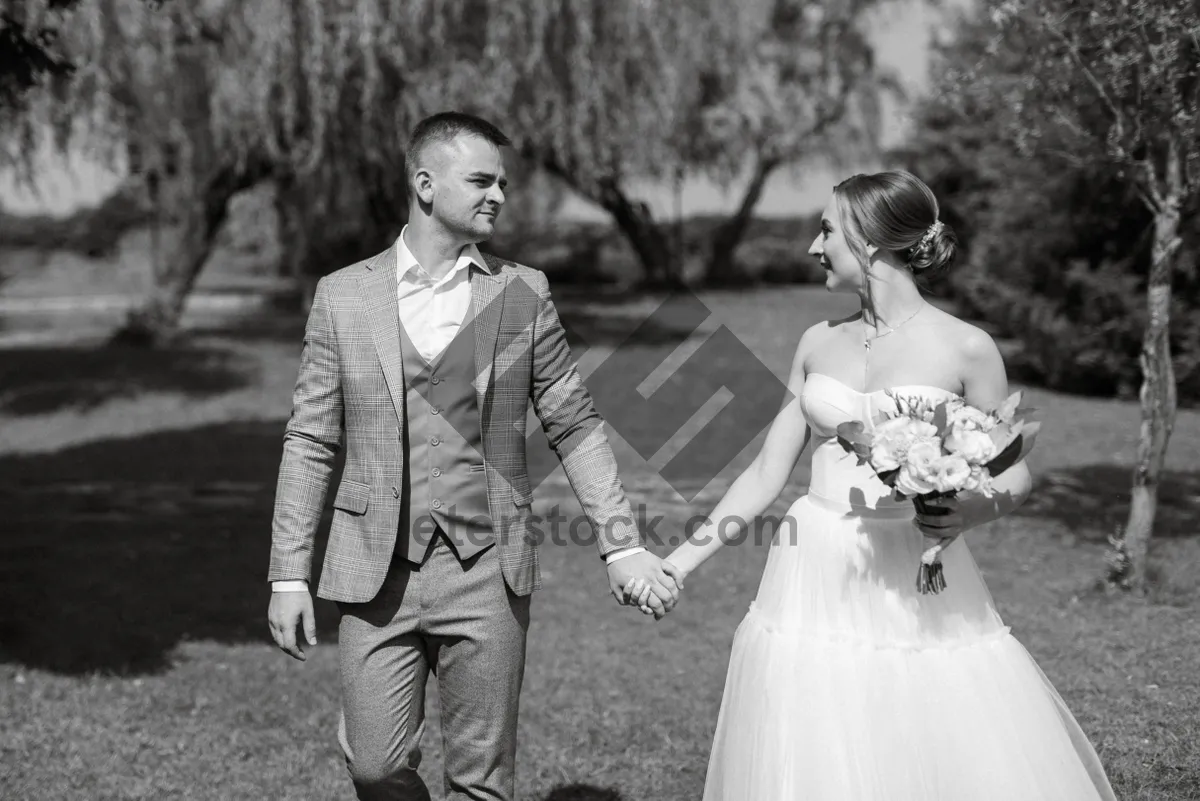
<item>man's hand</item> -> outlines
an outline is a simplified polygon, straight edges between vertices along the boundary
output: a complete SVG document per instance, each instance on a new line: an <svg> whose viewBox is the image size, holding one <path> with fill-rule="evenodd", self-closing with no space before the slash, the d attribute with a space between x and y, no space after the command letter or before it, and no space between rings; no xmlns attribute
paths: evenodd
<svg viewBox="0 0 1200 801"><path fill-rule="evenodd" d="M661 619L672 609L678 600L679 592L682 588L682 577L677 568L665 562L652 553L646 552L623 558L611 564L607 567L611 593L621 605L629 605L624 588L634 580L642 579L649 588L650 592L646 604L642 606L644 612L654 614L656 619Z"/></svg>
<svg viewBox="0 0 1200 801"><path fill-rule="evenodd" d="M306 655L301 644L297 639L297 630L302 623L305 640L311 645L316 645L316 626L312 599L309 591L290 591L272 592L268 615L269 624L273 639L281 650L300 661L306 660Z"/></svg>

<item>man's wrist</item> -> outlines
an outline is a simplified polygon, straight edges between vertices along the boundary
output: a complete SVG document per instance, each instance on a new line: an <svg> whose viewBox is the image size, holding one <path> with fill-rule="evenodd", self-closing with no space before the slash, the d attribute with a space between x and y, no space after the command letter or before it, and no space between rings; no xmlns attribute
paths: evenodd
<svg viewBox="0 0 1200 801"><path fill-rule="evenodd" d="M272 592L283 592L308 591L308 582L305 580L283 580L272 582Z"/></svg>
<svg viewBox="0 0 1200 801"><path fill-rule="evenodd" d="M644 552L648 549L640 546L636 546L608 553L605 558L606 565L610 565L622 558Z"/></svg>

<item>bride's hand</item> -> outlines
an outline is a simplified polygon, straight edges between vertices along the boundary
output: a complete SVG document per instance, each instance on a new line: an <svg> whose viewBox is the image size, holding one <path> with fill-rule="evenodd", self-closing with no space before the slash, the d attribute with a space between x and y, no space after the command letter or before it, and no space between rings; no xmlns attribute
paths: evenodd
<svg viewBox="0 0 1200 801"><path fill-rule="evenodd" d="M925 537L938 540L954 540L969 528L961 504L957 498L943 498L927 501L918 497L913 499L916 512L914 523Z"/></svg>
<svg viewBox="0 0 1200 801"><path fill-rule="evenodd" d="M641 578L633 578L623 587L624 603L637 606L645 614L653 614L653 610L649 607L648 602L652 591L648 582Z"/></svg>

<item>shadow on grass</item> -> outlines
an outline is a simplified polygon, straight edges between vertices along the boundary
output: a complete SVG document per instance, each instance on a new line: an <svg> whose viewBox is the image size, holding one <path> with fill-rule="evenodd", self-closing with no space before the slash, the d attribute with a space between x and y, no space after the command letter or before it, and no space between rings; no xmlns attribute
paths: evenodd
<svg viewBox="0 0 1200 801"><path fill-rule="evenodd" d="M178 346L156 349L112 347L86 348L57 347L4 350L0 355L0 412L15 415L29 415L68 409L87 410L109 399L134 397L147 392L162 391L182 392L196 398L214 396L246 385L252 378L246 358L232 351L214 347Z"/></svg>
<svg viewBox="0 0 1200 801"><path fill-rule="evenodd" d="M584 784L571 784L552 789L542 801L623 801L624 797L617 791L607 788L601 788Z"/></svg>
<svg viewBox="0 0 1200 801"><path fill-rule="evenodd" d="M227 424L78 446L48 455L16 456L0 459L0 508L4 509L5 536L0 541L0 658L69 675L95 671L129 674L165 669L170 652L184 639L210 639L227 642L270 642L265 619L270 590L266 581L271 520L284 423ZM336 608L318 601L318 626L327 641L335 638ZM317 572L324 550L323 535L312 563Z"/></svg>
<svg viewBox="0 0 1200 801"><path fill-rule="evenodd" d="M1093 464L1049 472L1040 478L1028 501L1015 513L1019 516L1054 520L1067 526L1081 539L1102 542L1127 522L1133 471L1128 466L1108 464ZM1200 534L1200 472L1165 471L1160 481L1154 536L1159 539L1181 539Z"/></svg>

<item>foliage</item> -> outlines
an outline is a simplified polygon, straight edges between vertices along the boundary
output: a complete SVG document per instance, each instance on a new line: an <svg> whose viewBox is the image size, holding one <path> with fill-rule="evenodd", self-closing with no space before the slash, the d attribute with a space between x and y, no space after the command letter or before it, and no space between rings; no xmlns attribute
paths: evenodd
<svg viewBox="0 0 1200 801"><path fill-rule="evenodd" d="M965 262L954 276L950 290L974 312L1023 344L1014 365L1023 377L1055 388L1092 393L1133 395L1139 383L1138 345L1146 318L1144 296L1152 255L1152 213L1141 201L1127 171L1115 170L1099 140L1076 139L1070 159L1053 148L1035 148L1017 138L996 135L1012 128L1015 103L1009 87L1023 83L1027 70L1028 34L1015 31L998 41L996 24L989 18L966 18L953 39L938 50L935 72L943 77L929 97L919 104L914 136L897 155L931 184L943 205L943 217L955 227L966 250ZM1200 402L1195 364L1200 357L1194 322L1200 315L1200 294L1196 255L1200 250L1200 228L1194 217L1183 220L1181 248L1175 263L1176 298L1171 339L1182 400ZM1042 119L1038 135L1044 144L1055 131Z"/></svg>
<svg viewBox="0 0 1200 801"><path fill-rule="evenodd" d="M47 78L62 78L70 75L73 66L58 51L58 13L76 4L79 0L47 0L43 8L29 9L22 4L6 5L0 11L0 123L5 122L14 113L23 109L27 92Z"/></svg>

